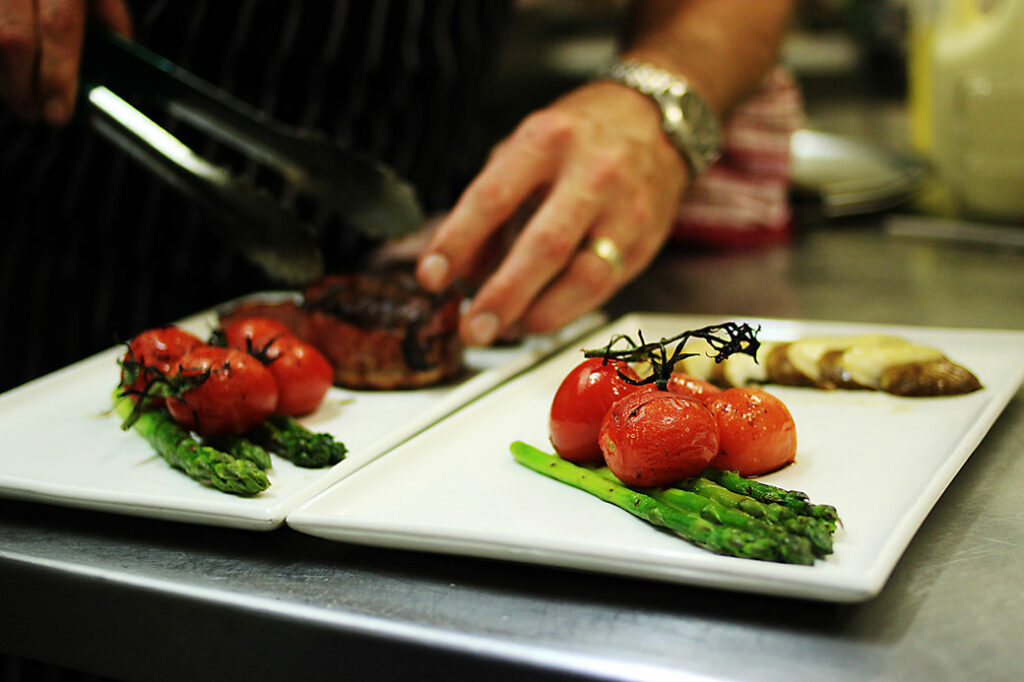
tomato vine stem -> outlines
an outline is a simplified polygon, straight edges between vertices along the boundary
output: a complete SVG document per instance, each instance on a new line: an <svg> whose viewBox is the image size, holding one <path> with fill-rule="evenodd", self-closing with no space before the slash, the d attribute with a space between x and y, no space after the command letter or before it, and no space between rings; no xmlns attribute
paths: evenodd
<svg viewBox="0 0 1024 682"><path fill-rule="evenodd" d="M619 371L619 377L631 385L655 384L659 390L667 390L667 385L676 364L686 358L694 356L699 353L686 351L684 346L692 339L704 339L715 353L711 357L719 364L729 356L740 353L746 354L755 359L760 345L757 335L760 331L760 326L754 327L746 323L726 322L688 331L653 342L646 342L641 329L637 333L638 342L626 334L615 334L604 347L583 350L585 357L601 357L608 361L615 360L633 363L645 362L651 366L651 374L638 380L630 378ZM625 348L615 348L621 344L626 344ZM676 344L670 353L671 344Z"/></svg>

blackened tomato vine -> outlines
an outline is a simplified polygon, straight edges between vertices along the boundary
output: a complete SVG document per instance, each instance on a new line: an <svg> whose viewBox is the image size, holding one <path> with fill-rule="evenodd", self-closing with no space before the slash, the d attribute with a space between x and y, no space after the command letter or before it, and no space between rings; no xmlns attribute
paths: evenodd
<svg viewBox="0 0 1024 682"><path fill-rule="evenodd" d="M704 339L715 352L712 359L719 364L731 355L742 353L756 359L760 343L756 336L760 331L760 325L756 328L744 323L726 322L680 333L656 342L646 343L642 331L638 331L639 344L626 334L614 334L606 346L582 351L587 358L601 357L607 361L616 360L631 363L645 362L651 366L651 374L645 378L634 379L619 372L620 378L631 385L641 385L653 384L660 390L666 390L675 365L684 359L698 354L694 352L686 352L685 345L692 339ZM628 347L616 349L622 342ZM670 354L669 347L676 344Z"/></svg>

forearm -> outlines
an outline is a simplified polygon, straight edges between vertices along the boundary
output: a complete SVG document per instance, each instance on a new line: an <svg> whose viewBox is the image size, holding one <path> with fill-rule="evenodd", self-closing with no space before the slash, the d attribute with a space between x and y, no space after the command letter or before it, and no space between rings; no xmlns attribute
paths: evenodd
<svg viewBox="0 0 1024 682"><path fill-rule="evenodd" d="M756 87L775 62L791 17L792 0L639 0L632 5L630 21L624 36L622 57L652 63L686 77L717 113L724 114Z"/></svg>

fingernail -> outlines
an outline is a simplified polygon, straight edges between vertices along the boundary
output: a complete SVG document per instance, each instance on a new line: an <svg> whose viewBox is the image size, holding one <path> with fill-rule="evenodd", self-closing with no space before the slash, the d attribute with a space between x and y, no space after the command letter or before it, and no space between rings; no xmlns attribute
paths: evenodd
<svg viewBox="0 0 1024 682"><path fill-rule="evenodd" d="M66 122L67 116L67 109L63 101L56 97L52 97L45 102L42 111L43 117L46 122L53 125L60 125Z"/></svg>
<svg viewBox="0 0 1024 682"><path fill-rule="evenodd" d="M470 318L467 324L467 330L469 338L467 340L470 345L485 346L493 342L499 332L500 326L500 320L496 314L492 312L485 312L477 314Z"/></svg>
<svg viewBox="0 0 1024 682"><path fill-rule="evenodd" d="M432 253L424 258L420 263L418 269L420 281L426 288L435 290L440 289L446 286L450 269L450 265L447 257L439 253Z"/></svg>

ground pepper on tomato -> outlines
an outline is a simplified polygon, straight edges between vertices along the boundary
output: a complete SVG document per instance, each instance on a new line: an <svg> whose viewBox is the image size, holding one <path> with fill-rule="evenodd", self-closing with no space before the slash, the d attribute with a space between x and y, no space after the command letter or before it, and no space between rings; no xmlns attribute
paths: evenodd
<svg viewBox="0 0 1024 682"><path fill-rule="evenodd" d="M549 415L549 433L551 442L556 452L564 459L577 463L600 462L603 458L598 442L598 437L602 421L613 404L623 397L638 390L639 386L630 383L622 377L639 382L639 377L629 365L623 362L606 360L602 358L588 358L572 369L562 381L554 396Z"/></svg>
<svg viewBox="0 0 1024 682"><path fill-rule="evenodd" d="M782 400L761 388L729 388L708 401L708 405L715 417L720 440L719 451L711 463L715 468L737 472L745 476L761 475L778 469L794 461L796 457L797 447L796 425L792 415Z"/></svg>
<svg viewBox="0 0 1024 682"><path fill-rule="evenodd" d="M602 422L599 441L606 465L617 478L627 484L646 487L664 485L702 473L718 452L719 441L715 418L710 409L700 401L664 391L647 389L633 393L614 404Z"/></svg>
<svg viewBox="0 0 1024 682"><path fill-rule="evenodd" d="M273 377L258 359L238 349L208 346L203 346L182 357L179 363L181 369L175 376L175 382L186 387L167 399L167 408L173 418L182 426L208 437L231 434L242 434L251 430L272 415L278 402L278 387Z"/></svg>

